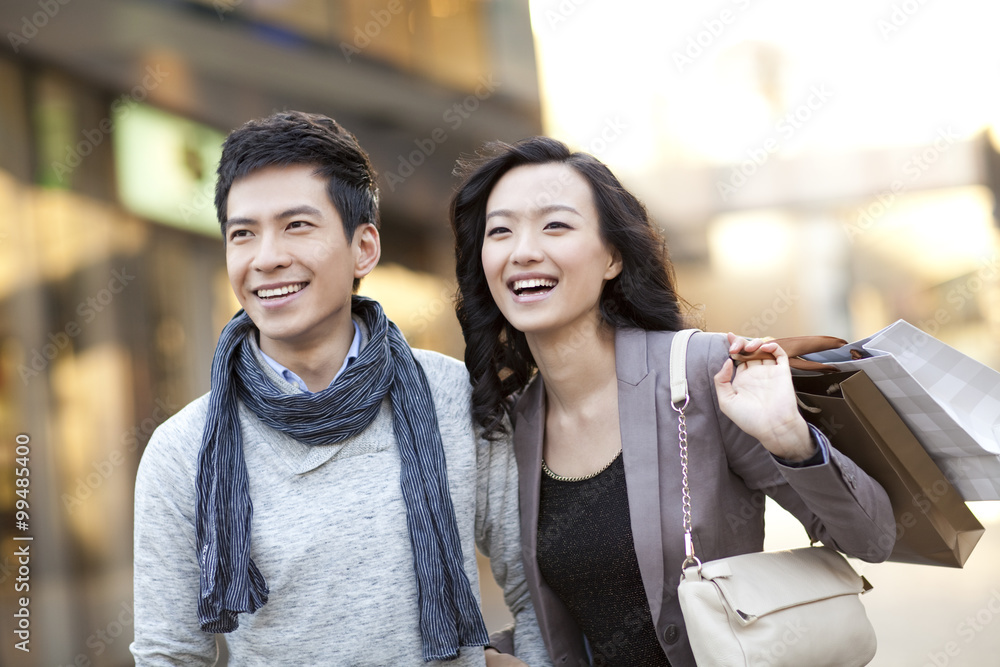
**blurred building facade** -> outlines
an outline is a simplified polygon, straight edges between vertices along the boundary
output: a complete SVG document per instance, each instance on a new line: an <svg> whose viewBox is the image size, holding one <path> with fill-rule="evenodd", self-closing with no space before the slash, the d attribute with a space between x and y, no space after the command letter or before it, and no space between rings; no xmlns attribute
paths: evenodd
<svg viewBox="0 0 1000 667"><path fill-rule="evenodd" d="M132 489L139 457L154 428L208 388L211 356L218 333L238 307L229 287L213 204L215 168L221 142L229 129L278 110L293 109L329 114L357 135L380 173L383 261L361 290L381 300L412 344L460 356L463 344L453 315L452 240L446 217L455 160L490 139L513 140L542 131L528 1L422 0L80 0L18 1L0 5L0 27L6 38L0 56L0 401L0 545L1 664L24 665L126 665L132 633ZM15 649L13 610L22 596L30 597L30 653ZM26 543L31 551L27 588L15 588L20 567L13 551ZM28 488L15 485L15 456L27 450L30 473ZM27 531L15 527L18 498L27 509Z"/></svg>

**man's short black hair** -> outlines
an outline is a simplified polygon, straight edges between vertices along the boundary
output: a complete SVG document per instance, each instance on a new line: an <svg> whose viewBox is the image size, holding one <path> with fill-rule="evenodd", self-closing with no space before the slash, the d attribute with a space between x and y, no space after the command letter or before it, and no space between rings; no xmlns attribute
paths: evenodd
<svg viewBox="0 0 1000 667"><path fill-rule="evenodd" d="M234 182L262 168L274 166L314 165L316 174L327 179L327 191L331 201L342 219L346 237L350 243L357 227L365 223L379 227L378 192L375 172L366 153L353 135L328 116L286 110L262 119L252 120L232 132L225 140L218 170L215 199L218 220L223 229L227 218L228 195Z"/></svg>

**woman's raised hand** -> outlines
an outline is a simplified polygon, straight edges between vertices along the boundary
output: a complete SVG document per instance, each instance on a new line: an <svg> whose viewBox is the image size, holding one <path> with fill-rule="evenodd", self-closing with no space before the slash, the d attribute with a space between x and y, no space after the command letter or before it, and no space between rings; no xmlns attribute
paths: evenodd
<svg viewBox="0 0 1000 667"><path fill-rule="evenodd" d="M815 452L808 425L798 412L787 355L777 343L763 339L750 340L729 332L728 337L730 355L742 353L747 354L759 351L769 354L771 358L757 359L736 364L731 358L727 359L714 379L721 410L741 429L757 439L774 455L789 461L800 461L810 458Z"/></svg>

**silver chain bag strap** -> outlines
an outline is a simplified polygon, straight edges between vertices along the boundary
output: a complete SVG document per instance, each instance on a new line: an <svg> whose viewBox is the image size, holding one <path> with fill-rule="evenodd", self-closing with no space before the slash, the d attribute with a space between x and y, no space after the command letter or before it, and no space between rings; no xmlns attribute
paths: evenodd
<svg viewBox="0 0 1000 667"><path fill-rule="evenodd" d="M850 667L867 665L876 653L876 636L859 596L871 588L867 581L857 574L842 555L823 545L780 551L760 552L701 562L695 554L688 465L688 437L684 411L689 401L686 377L687 344L695 329L677 332L672 341L670 363L671 403L679 418L678 428L683 490L682 500L685 553L678 595L690 644L699 667Z"/></svg>

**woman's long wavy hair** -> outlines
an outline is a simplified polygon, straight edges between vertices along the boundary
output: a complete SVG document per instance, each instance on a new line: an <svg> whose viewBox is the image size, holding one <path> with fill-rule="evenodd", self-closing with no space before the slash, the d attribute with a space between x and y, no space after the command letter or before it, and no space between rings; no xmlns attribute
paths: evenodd
<svg viewBox="0 0 1000 667"><path fill-rule="evenodd" d="M496 183L509 171L519 166L561 163L571 167L589 183L598 212L601 239L621 255L623 271L605 284L600 299L600 312L604 321L615 328L638 328L646 330L680 330L684 322L665 243L660 233L652 226L644 205L628 192L604 164L589 154L570 151L564 143L545 137L532 137L513 144L490 142L472 159L460 160L455 173L463 179L451 202L450 220L456 240L456 268L458 287L455 310L466 342L465 361L473 385L472 402L473 417L491 439L506 432L504 417L511 404L511 396L525 387L537 368L524 336L507 322L493 299L482 267L481 254L485 231L487 201Z"/></svg>

